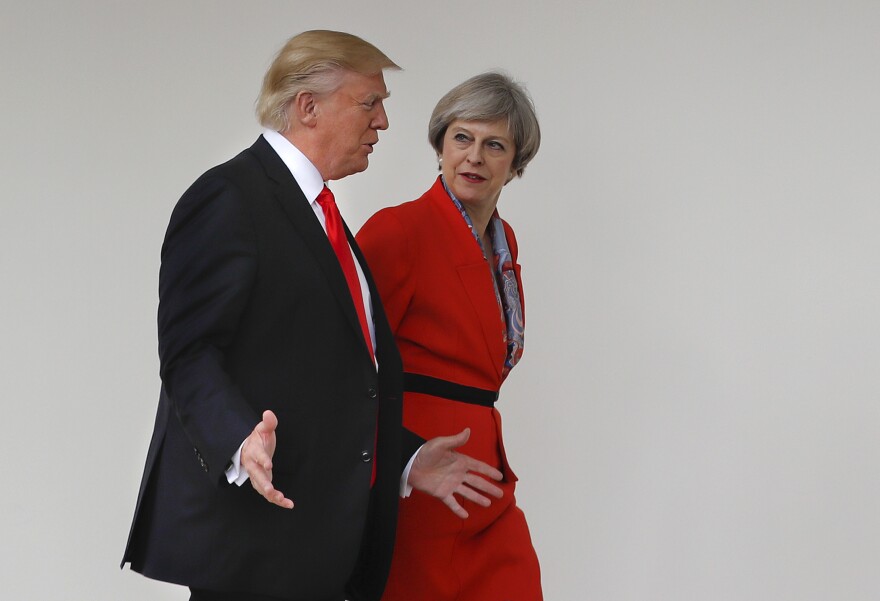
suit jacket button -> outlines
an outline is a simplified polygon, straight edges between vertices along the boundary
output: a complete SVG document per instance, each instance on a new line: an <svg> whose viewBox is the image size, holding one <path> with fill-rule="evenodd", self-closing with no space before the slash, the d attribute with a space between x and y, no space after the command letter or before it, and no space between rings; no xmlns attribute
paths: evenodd
<svg viewBox="0 0 880 601"><path fill-rule="evenodd" d="M369 463L372 459L372 454L368 451L364 450L361 454L361 458L362 462L367 463Z"/></svg>
<svg viewBox="0 0 880 601"><path fill-rule="evenodd" d="M367 392L369 398L374 399L377 397L377 391L374 387L370 387Z"/></svg>

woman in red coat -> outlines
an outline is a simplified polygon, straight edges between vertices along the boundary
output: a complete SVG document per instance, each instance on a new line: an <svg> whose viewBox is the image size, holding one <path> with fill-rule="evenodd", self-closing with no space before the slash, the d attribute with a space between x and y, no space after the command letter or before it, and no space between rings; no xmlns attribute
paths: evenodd
<svg viewBox="0 0 880 601"><path fill-rule="evenodd" d="M501 384L522 355L524 323L523 300L516 240L510 226L499 217L496 207L503 186L521 173L540 147L540 131L531 100L523 88L502 74L488 73L471 78L448 92L435 107L429 126L429 139L438 154L441 174L430 189L417 200L378 212L363 227L356 238L371 268L407 372L403 424L426 439L468 427L472 433L462 451L502 470L504 496L487 507L465 500L460 501L470 515L464 521L417 490L402 501L392 568L383 601L536 601L542 599L539 566L523 513L515 504L515 476L506 459L501 434L501 418L494 406Z"/></svg>

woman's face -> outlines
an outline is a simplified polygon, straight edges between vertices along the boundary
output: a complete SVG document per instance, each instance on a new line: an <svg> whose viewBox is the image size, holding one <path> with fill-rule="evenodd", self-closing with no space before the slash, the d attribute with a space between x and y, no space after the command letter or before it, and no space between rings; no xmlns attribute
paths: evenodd
<svg viewBox="0 0 880 601"><path fill-rule="evenodd" d="M506 119L494 121L469 121L455 120L449 125L443 138L442 153L442 173L447 184L453 193L469 211L474 210L481 215L494 210L502 188L513 176L512 167L515 151L513 140L508 130L508 123Z"/></svg>

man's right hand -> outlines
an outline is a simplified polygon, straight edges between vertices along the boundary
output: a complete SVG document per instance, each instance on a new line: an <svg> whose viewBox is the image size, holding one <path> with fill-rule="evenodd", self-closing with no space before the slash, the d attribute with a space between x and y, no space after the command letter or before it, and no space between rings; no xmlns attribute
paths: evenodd
<svg viewBox="0 0 880 601"><path fill-rule="evenodd" d="M285 497L283 493L274 488L272 481L272 458L274 454L276 445L276 429L279 421L272 411L265 410L262 416L262 420L244 442L242 448L240 458L242 467L246 469L253 488L268 501L281 507L289 509L294 507L293 501Z"/></svg>

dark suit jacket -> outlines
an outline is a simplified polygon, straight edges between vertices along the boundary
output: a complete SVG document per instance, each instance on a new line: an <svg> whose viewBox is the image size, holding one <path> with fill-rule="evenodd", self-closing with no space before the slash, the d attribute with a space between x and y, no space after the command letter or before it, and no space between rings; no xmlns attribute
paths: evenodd
<svg viewBox="0 0 880 601"><path fill-rule="evenodd" d="M368 280L373 301L378 374L370 358L344 276L326 236L293 176L262 136L251 148L201 176L185 193L173 211L162 251L158 324L162 387L156 421L124 561L148 577L210 590L247 592L291 599L316 599L340 594L344 588L351 599L379 599L385 583L394 541L399 479L403 463L420 442L401 429L401 363L372 278L349 231L349 239ZM224 473L234 452L257 424L264 409L273 409L279 421L273 467L274 485L296 503L292 511L273 506L250 487L227 484ZM370 482L375 439L378 476L371 490Z"/></svg>

